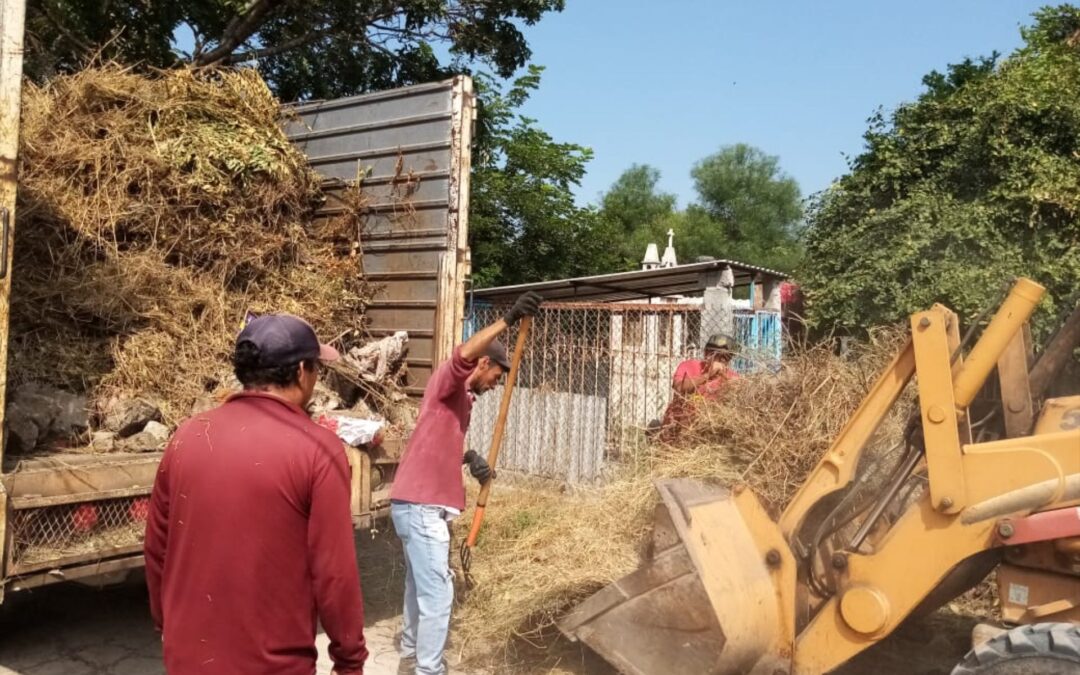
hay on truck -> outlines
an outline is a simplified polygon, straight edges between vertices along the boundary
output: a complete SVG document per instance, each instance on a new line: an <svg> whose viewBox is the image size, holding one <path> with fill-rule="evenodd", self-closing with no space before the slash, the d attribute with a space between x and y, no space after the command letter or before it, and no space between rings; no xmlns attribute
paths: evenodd
<svg viewBox="0 0 1080 675"><path fill-rule="evenodd" d="M255 70L177 70L142 75L112 64L24 86L20 179L14 256L8 377L12 449L21 452L88 444L87 428L106 423L122 437L134 430L117 428L134 419L136 431L148 419L172 425L234 387L229 360L233 340L247 311L295 313L312 321L320 335L335 337L343 353L363 342L363 312L372 290L364 281L358 236L362 226L364 201L358 184L351 189L345 214L329 219L313 217L321 201L320 180L281 130L282 108ZM43 391L67 391L64 407L90 409L90 418L42 411ZM112 442L93 447L112 450Z"/></svg>

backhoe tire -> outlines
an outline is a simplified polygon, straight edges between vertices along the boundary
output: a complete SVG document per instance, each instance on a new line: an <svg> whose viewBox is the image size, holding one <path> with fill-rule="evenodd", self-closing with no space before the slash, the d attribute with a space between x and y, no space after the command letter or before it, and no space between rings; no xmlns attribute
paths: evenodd
<svg viewBox="0 0 1080 675"><path fill-rule="evenodd" d="M972 649L961 663L954 668L951 675L1080 675L1080 625L1068 623L1042 623L1018 627L1000 635Z"/></svg>

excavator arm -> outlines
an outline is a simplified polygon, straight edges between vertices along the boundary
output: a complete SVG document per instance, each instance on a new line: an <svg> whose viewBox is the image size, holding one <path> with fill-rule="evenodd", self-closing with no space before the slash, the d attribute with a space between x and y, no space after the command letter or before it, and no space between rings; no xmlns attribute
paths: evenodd
<svg viewBox="0 0 1080 675"><path fill-rule="evenodd" d="M1033 373L1040 373L1035 399L1050 380L1039 366L1029 373L1025 328L1045 289L1031 280L1019 279L965 358L956 315L941 305L911 316L911 334L776 523L749 490L737 487L730 491L687 480L660 481L653 555L640 570L589 599L559 623L563 633L584 641L627 674L751 673L808 675L828 672L893 632L911 613L938 606L985 576L999 561L1018 523L1041 538L1027 544L1070 537L1069 519L1043 517L1080 501L1080 424L1070 425L1072 408L1080 418L1080 396L1048 402L1038 423L1033 420ZM893 469L869 498L855 498L860 464L869 442L914 378L919 398ZM999 373L1007 434L997 441L973 442L968 409L994 370ZM1075 346L1078 308L1044 355L1057 362ZM845 507L857 514L846 528L835 524ZM1063 606L1050 601L1043 609Z"/></svg>

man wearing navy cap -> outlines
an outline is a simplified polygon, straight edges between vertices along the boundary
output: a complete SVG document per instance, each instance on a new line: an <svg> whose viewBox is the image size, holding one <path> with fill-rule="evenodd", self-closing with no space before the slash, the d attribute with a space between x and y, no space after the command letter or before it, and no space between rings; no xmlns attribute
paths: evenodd
<svg viewBox="0 0 1080 675"><path fill-rule="evenodd" d="M319 362L339 358L335 349L320 343L310 324L290 315L265 315L250 320L237 339L233 360L235 372L244 389L217 408L187 420L177 429L162 458L153 490L144 547L152 617L163 639L165 665L169 675L238 675L242 674L315 675L317 656L315 637L319 622L330 639L330 653L337 675L362 675L367 653L363 632L363 607L350 512L350 471L342 445L334 434L311 421L306 411L318 379Z"/></svg>
<svg viewBox="0 0 1080 675"><path fill-rule="evenodd" d="M484 458L473 451L463 453L474 397L492 389L511 367L505 348L496 338L523 317L536 315L542 298L535 293L525 293L501 319L479 331L454 351L452 357L436 369L427 383L419 415L391 488L391 515L394 528L404 547L406 565L403 628L400 644L402 663L399 673L414 670L417 675L446 675L443 653L448 635L453 596L452 575L449 564L449 521L465 508L465 493L461 466L465 462L476 479L484 483L492 474Z"/></svg>

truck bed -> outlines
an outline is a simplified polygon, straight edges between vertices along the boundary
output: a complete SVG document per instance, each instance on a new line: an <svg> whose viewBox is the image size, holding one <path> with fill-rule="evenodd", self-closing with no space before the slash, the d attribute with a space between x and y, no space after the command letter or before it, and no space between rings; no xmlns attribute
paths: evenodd
<svg viewBox="0 0 1080 675"><path fill-rule="evenodd" d="M44 573L63 578L62 569L91 562L97 564L114 559L140 553L149 505L149 497L161 453L125 454L99 455L53 455L21 460L12 472L4 474L1 480L9 514L5 535L7 545L5 567L9 579Z"/></svg>

